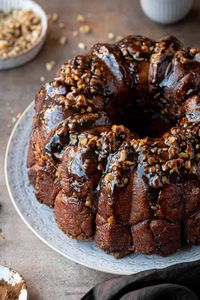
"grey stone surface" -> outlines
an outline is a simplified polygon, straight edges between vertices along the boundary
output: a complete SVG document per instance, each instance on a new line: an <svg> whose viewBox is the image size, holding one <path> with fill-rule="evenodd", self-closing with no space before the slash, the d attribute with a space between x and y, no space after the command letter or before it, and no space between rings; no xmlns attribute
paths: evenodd
<svg viewBox="0 0 200 300"><path fill-rule="evenodd" d="M16 212L8 196L4 176L4 158L6 145L17 115L22 112L34 97L41 84L40 77L44 76L46 80L50 80L55 71L47 72L45 68L45 62L55 59L57 68L65 60L82 51L76 46L80 41L89 46L97 41L108 41L107 34L112 31L116 36L124 36L128 34L142 34L154 38L158 38L170 34L174 34L188 45L200 47L200 35L199 31L200 17L200 1L195 1L193 9L189 16L181 22L170 26L161 26L150 21L143 14L139 6L139 1L135 0L83 0L75 0L71 1L61 0L40 0L39 3L43 6L47 13L57 12L62 20L66 23L66 27L62 30L55 24L50 24L47 40L44 47L36 59L24 66L13 70L0 72L0 195L0 227L2 231L0 235L0 263L11 267L19 271L26 279L31 300L52 299L60 300L64 299L77 300L89 289L95 284L113 276L83 267L64 258L42 243L25 225ZM88 35L80 35L74 38L72 32L80 27L76 20L77 14L83 14L91 27L93 32ZM68 38L68 43L64 46L59 45L58 38L64 35Z"/></svg>

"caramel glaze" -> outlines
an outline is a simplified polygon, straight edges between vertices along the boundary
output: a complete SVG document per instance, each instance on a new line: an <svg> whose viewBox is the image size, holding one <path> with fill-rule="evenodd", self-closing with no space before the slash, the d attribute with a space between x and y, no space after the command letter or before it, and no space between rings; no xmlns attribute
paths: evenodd
<svg viewBox="0 0 200 300"><path fill-rule="evenodd" d="M55 205L55 216L59 226L69 235L76 238L92 239L95 233L96 244L106 251L120 257L132 251L165 255L175 251L181 246L181 231L185 231L184 239L191 243L198 243L199 239L194 237L187 227L192 221L185 218L200 210L200 190L199 186L200 174L200 50L195 48L185 48L174 36L156 42L141 36L129 36L115 44L95 44L88 54L77 56L63 65L52 82L45 84L36 97L34 121L29 150L28 163L30 179L36 189L36 194L40 202L53 206ZM157 137L141 137L137 129L142 127L144 133L152 130ZM196 210L187 208L187 200L192 197L194 206ZM54 183L53 190L44 187L49 181ZM189 190L187 198L183 196L186 185ZM167 238L162 237L162 232L166 233L169 243L163 241ZM192 196L192 186L196 186L195 197ZM130 130L121 123L130 124ZM199 217L192 217L195 223ZM138 239L143 232L144 239ZM155 123L162 125L157 129ZM118 239L123 235L120 243ZM81 213L85 220L80 218Z"/></svg>

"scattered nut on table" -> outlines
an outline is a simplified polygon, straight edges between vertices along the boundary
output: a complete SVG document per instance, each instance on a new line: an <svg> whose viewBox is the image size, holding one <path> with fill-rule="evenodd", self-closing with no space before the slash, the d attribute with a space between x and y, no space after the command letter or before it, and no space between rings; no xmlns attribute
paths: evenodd
<svg viewBox="0 0 200 300"><path fill-rule="evenodd" d="M57 13L53 13L51 17L52 21L55 22L59 19L57 18L59 18Z"/></svg>
<svg viewBox="0 0 200 300"><path fill-rule="evenodd" d="M79 14L77 17L77 21L80 22L84 22L85 21L85 17L83 15Z"/></svg>
<svg viewBox="0 0 200 300"><path fill-rule="evenodd" d="M45 81L45 77L43 76L41 76L40 79L41 82L44 82Z"/></svg>
<svg viewBox="0 0 200 300"><path fill-rule="evenodd" d="M64 22L60 22L59 24L59 28L61 28L61 29L65 27L65 23Z"/></svg>
<svg viewBox="0 0 200 300"><path fill-rule="evenodd" d="M91 29L89 25L82 25L79 29L80 32L86 34L91 32Z"/></svg>
<svg viewBox="0 0 200 300"><path fill-rule="evenodd" d="M61 45L65 45L67 42L67 38L64 36L62 36L59 41L59 42Z"/></svg>
<svg viewBox="0 0 200 300"><path fill-rule="evenodd" d="M41 19L40 17L36 15L33 11L29 10L11 10L9 11L1 11L0 14L0 58L4 58L13 57L22 54L26 52L34 46L38 41L41 35L42 30Z"/></svg>
<svg viewBox="0 0 200 300"><path fill-rule="evenodd" d="M82 42L78 43L78 48L82 50L85 50L86 49L86 45Z"/></svg>
<svg viewBox="0 0 200 300"><path fill-rule="evenodd" d="M55 67L56 63L56 62L52 60L53 61L50 61L46 63L46 67L47 71L50 71Z"/></svg>
<svg viewBox="0 0 200 300"><path fill-rule="evenodd" d="M73 31L73 37L77 37L78 35L78 31Z"/></svg>
<svg viewBox="0 0 200 300"><path fill-rule="evenodd" d="M110 32L108 34L108 38L109 40L113 40L115 37L114 33Z"/></svg>

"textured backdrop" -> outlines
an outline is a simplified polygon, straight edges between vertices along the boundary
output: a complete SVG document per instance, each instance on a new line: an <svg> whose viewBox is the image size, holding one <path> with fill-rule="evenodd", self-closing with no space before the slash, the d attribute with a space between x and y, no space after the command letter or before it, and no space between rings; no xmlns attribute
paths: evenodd
<svg viewBox="0 0 200 300"><path fill-rule="evenodd" d="M88 46L97 41L101 42L108 41L108 32L112 33L116 36L124 36L130 34L142 34L154 38L158 38L173 33L187 45L200 47L200 2L196 0L193 10L185 20L172 26L161 26L152 22L145 17L140 9L138 0L59 0L40 0L39 2L48 13L57 13L66 26L60 30L58 24L50 24L47 40L43 49L35 60L23 67L9 71L0 72L0 195L0 263L10 266L22 273L27 282L31 300L52 299L60 300L64 299L77 300L89 289L95 284L112 276L99 272L93 271L69 261L53 251L36 238L33 233L29 230L17 214L10 200L6 189L3 171L5 150L8 138L14 124L19 115L30 102L41 85L40 79L42 75L46 80L50 80L57 67L65 60L82 51L78 47L78 43L82 42ZM80 26L76 19L78 14L84 15L92 30L91 34L73 37L73 32L78 30ZM45 63L55 59L56 67L50 73L45 69ZM67 36L68 42L65 46L59 45L58 39L63 36Z"/></svg>

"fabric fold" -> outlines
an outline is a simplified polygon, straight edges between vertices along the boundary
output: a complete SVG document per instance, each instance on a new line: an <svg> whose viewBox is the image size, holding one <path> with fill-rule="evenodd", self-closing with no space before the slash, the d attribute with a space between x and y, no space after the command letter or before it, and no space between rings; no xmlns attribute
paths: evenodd
<svg viewBox="0 0 200 300"><path fill-rule="evenodd" d="M189 263L184 263L175 265L162 269L155 269L141 272L133 275L116 277L98 284L93 288L84 296L83 295L82 300L153 300L161 299L165 300L196 300L200 299L200 261Z"/></svg>

